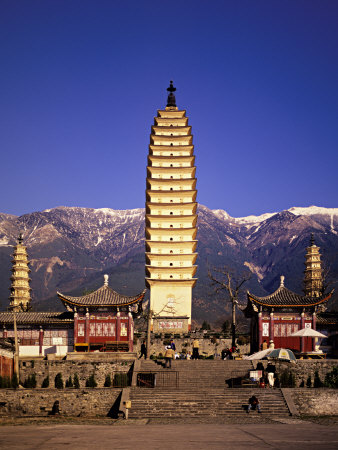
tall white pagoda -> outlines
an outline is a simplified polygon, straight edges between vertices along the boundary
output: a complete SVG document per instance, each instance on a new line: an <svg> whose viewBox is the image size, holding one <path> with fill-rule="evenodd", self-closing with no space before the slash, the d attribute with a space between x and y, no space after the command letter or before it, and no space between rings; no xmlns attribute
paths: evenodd
<svg viewBox="0 0 338 450"><path fill-rule="evenodd" d="M193 139L185 110L178 110L174 93L176 89L171 81L168 90L169 94L166 108L158 111L157 117L155 117L150 139L147 173L146 206L146 282L150 290L150 308L153 313L153 332L173 332L182 333L189 330L191 323L192 289L196 282L195 274L197 268L195 264L197 256L196 250L197 218L195 163Z"/></svg>
<svg viewBox="0 0 338 450"><path fill-rule="evenodd" d="M313 234L312 233L309 247L307 247L307 252L305 258L305 263L304 290L305 295L312 297L321 297L323 288L322 269L322 265L321 258L320 249L315 243Z"/></svg>
<svg viewBox="0 0 338 450"><path fill-rule="evenodd" d="M30 273L28 256L26 246L23 245L23 239L21 233L13 252L11 284L10 291L10 303L9 310L16 312L28 311L31 306L31 293L29 273Z"/></svg>

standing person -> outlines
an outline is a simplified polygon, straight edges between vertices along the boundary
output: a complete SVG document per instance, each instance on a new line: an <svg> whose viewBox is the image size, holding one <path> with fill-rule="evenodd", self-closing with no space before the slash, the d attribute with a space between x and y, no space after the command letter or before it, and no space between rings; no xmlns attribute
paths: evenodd
<svg viewBox="0 0 338 450"><path fill-rule="evenodd" d="M142 344L141 345L141 353L139 359L143 358L142 357L143 355L145 360L147 357L146 341L144 340Z"/></svg>
<svg viewBox="0 0 338 450"><path fill-rule="evenodd" d="M269 385L270 387L274 387L275 375L276 370L275 366L271 363L269 361L266 371L268 375L268 379Z"/></svg>
<svg viewBox="0 0 338 450"><path fill-rule="evenodd" d="M254 411L257 407L258 413L261 413L261 410L259 401L257 397L253 395L253 396L249 398L249 403L247 411L248 414L252 408Z"/></svg>
<svg viewBox="0 0 338 450"><path fill-rule="evenodd" d="M172 338L170 341L170 345L171 349L175 352L176 351L176 347L174 342Z"/></svg>
<svg viewBox="0 0 338 450"><path fill-rule="evenodd" d="M265 338L262 344L262 350L267 350L268 349L268 345L266 340Z"/></svg>
<svg viewBox="0 0 338 450"><path fill-rule="evenodd" d="M174 357L175 357L175 353L173 349L169 346L167 346L166 349L165 356L164 354L165 360L165 368L171 368L171 362Z"/></svg>
<svg viewBox="0 0 338 450"><path fill-rule="evenodd" d="M193 342L193 352L192 359L199 359L199 340L195 338Z"/></svg>

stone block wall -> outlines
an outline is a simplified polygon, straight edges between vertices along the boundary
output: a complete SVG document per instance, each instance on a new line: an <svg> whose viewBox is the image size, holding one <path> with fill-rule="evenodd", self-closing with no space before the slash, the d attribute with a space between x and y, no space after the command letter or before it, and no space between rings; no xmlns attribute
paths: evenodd
<svg viewBox="0 0 338 450"><path fill-rule="evenodd" d="M317 370L321 381L324 382L325 377L327 373L332 371L334 367L338 367L338 360L331 360L299 360L295 363L286 362L278 361L274 363L276 367L276 372L280 378L280 376L285 370L293 373L295 377L296 387L299 387L303 380L306 386L307 377L310 375L313 383L314 379L314 375ZM265 368L269 361L261 361ZM255 367L257 366L258 360L253 362Z"/></svg>
<svg viewBox="0 0 338 450"><path fill-rule="evenodd" d="M214 355L216 354L221 355L222 350L226 348L230 348L232 344L232 339L221 339L199 338L199 344L200 346L199 351L200 355L207 356ZM178 338L174 340L175 346L178 353L182 352L183 349L192 354L192 348L193 338ZM165 348L164 341L168 341L168 339L160 339L152 338L151 343L151 355L156 355L157 357L160 353L164 354ZM134 346L134 350L139 354L141 345L144 339L139 338ZM248 345L238 346L240 352L244 354L249 352L250 346L248 343Z"/></svg>
<svg viewBox="0 0 338 450"><path fill-rule="evenodd" d="M98 387L103 387L106 376L109 374L113 380L114 374L118 372L128 373L134 361L79 361L57 360L32 360L20 361L20 380L22 385L24 380L34 373L36 375L37 387L41 387L43 380L49 375L50 388L54 388L54 383L55 377L58 373L62 374L64 384L70 375L73 379L76 372L79 378L81 388L86 387L86 380L93 374Z"/></svg>
<svg viewBox="0 0 338 450"><path fill-rule="evenodd" d="M317 416L338 415L338 390L322 388L314 389L308 389L305 388L301 389L288 389L289 394L290 393L294 403L300 415Z"/></svg>
<svg viewBox="0 0 338 450"><path fill-rule="evenodd" d="M59 401L61 414L69 416L86 416L90 417L101 416L107 416L121 393L121 389L108 388L94 389L69 389L65 390L51 389L20 389L16 390L10 389L0 389L0 416L47 416L51 411L55 401Z"/></svg>

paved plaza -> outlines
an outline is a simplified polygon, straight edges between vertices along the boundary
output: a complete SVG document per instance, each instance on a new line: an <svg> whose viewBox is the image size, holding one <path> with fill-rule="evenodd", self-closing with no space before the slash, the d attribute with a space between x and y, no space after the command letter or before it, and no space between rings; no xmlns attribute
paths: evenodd
<svg viewBox="0 0 338 450"><path fill-rule="evenodd" d="M338 424L325 425L291 420L287 423L216 424L145 424L141 422L133 424L125 422L112 425L73 425L55 424L34 426L30 425L14 426L5 425L0 428L0 449L47 449L51 450L64 449L131 449L135 450L152 449L244 449L252 448L259 449L317 449L338 449Z"/></svg>

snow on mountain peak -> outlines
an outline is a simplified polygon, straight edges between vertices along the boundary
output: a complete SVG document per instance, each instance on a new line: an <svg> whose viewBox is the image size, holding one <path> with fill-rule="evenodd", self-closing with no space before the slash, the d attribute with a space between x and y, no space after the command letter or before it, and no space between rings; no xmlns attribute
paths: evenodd
<svg viewBox="0 0 338 450"><path fill-rule="evenodd" d="M320 207L312 205L313 206L305 207L293 207L287 210L290 212L296 215L327 215L331 216L334 215L338 215L338 208L332 208Z"/></svg>

